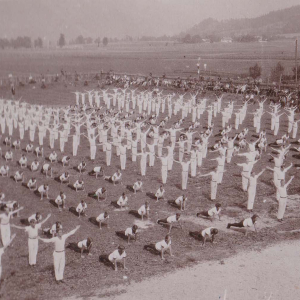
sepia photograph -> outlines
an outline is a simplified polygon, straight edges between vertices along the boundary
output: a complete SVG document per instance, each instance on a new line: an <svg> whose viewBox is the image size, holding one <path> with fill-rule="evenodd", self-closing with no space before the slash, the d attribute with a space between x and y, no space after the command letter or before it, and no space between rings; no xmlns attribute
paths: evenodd
<svg viewBox="0 0 300 300"><path fill-rule="evenodd" d="M300 300L300 127L300 50L300 0L0 0L0 300Z"/></svg>

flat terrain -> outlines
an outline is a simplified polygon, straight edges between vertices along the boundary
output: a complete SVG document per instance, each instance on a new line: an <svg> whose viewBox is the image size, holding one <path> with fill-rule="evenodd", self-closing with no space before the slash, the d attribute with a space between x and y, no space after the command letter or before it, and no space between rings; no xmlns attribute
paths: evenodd
<svg viewBox="0 0 300 300"><path fill-rule="evenodd" d="M207 64L207 71L215 71L236 74L249 73L249 67L257 63L262 66L262 74L264 78L268 77L272 68L280 61L285 68L285 73L291 75L294 64L294 40L286 40L258 43L223 43L181 44L170 42L143 42L121 43L111 43L106 47L94 45L87 45L76 48L29 50L0 50L0 76L6 77L11 73L15 75L42 74L55 74L60 72L61 68L71 72L94 72L114 70L116 72L135 74L147 74L152 73L160 76L164 73L170 76L196 76L198 59L200 57L201 70L204 70L204 64Z"/></svg>
<svg viewBox="0 0 300 300"><path fill-rule="evenodd" d="M125 300L129 299L138 300L142 298L146 300L159 299L157 300L172 299L176 300L185 299L194 300L201 299L225 300L225 295L227 300L243 299L244 300L272 300L270 299L282 300L286 299L293 300L299 299L299 291L300 269L299 264L295 264L299 259L299 242L283 243L261 250L244 252L225 260L201 263L193 267L188 268L171 273L158 276L136 283L129 283L127 279L124 279L124 284L105 290L99 289L97 296L90 298L90 300L95 300L100 298L104 299ZM73 300L78 299L78 297L68 297L64 300Z"/></svg>
<svg viewBox="0 0 300 300"><path fill-rule="evenodd" d="M57 286L54 279L53 268L53 245L39 243L38 266L34 270L28 267L27 237L20 230L11 229L18 234L11 250L2 256L4 281L1 286L1 295L3 299L55 299L70 296L87 298L106 295L98 291L124 283L124 275L131 281L138 281L151 276L161 275L194 265L199 262L212 261L221 261L244 250L259 250L282 241L299 239L300 233L281 233L297 229L300 225L299 214L299 175L295 167L289 171L287 177L297 175L288 190L290 194L284 224L279 224L276 219L276 214L278 205L275 199L275 189L271 181L273 177L272 172L265 172L259 179L254 210L261 218L258 224L259 232L245 237L243 231L226 230L226 223L251 216L246 210L245 202L248 196L242 191L240 171L234 164L245 161L240 157L234 157L233 163L226 165L223 183L218 188L217 201L222 204L223 212L221 221L216 220L212 223L195 216L196 212L211 208L214 204L209 200L210 182L208 178L188 178L188 189L185 193L188 198L187 211L182 214L184 229L174 228L172 232L172 243L175 257L166 256L166 261L162 261L160 257L143 250L144 245L162 240L167 233L167 229L155 224L156 220L177 213L177 209L168 205L166 200L173 199L181 195L181 167L174 162L173 171L169 172L166 188L166 199L156 204L149 193L155 193L161 182L160 163L157 159L153 168L147 168L147 179L142 179L144 183L144 191L135 195L126 187L132 185L139 176L139 162L135 163L131 162L131 154L129 150L126 169L123 173L123 184L115 187L101 177L97 179L85 173L81 175L74 169L83 158L87 161L87 171L91 170L95 164L103 166L106 175L112 175L121 164L114 152L111 167L105 167L105 153L98 151L94 165L89 159L89 149L87 141L83 136L77 158L72 158L70 166L63 168L60 163L53 164L55 177L67 169L71 175L71 184L80 177L86 182L86 192L77 192L39 173L34 174L29 170L25 170L26 181L33 176L37 176L38 186L44 183L50 183L50 198L55 198L61 190L67 194L67 210L60 213L48 200L39 201L39 197L9 178L1 178L1 188L7 196L6 200L18 200L25 208L21 213L21 219L26 218L35 212L40 211L44 217L51 211L52 217L43 227L51 226L56 221L61 221L66 232L80 224L81 228L75 235L69 238L68 242L75 243L89 236L93 238L92 256L81 259L79 253L70 249L66 251L67 259L65 273L66 284ZM42 91L38 86L34 89L30 86L17 90L17 96L34 103L53 105L57 104L64 105L75 103L75 97L71 91L87 89L83 87L64 86L58 83ZM121 211L112 207L110 202L119 198L123 191L129 196L129 209L138 209L146 200L150 201L150 220L143 222L128 214L128 210ZM120 244L126 245L128 271L121 269L117 272L99 262L99 254L108 254ZM218 227L217 245L207 244L205 248L201 247L201 242L189 237L189 231L200 230L212 226ZM125 241L115 235L115 230L123 230L136 223L141 229L137 241L127 246ZM88 220L105 211L110 213L110 228L105 227L101 230ZM77 205L81 199L85 199L88 205L87 217L79 219L73 214L68 209ZM99 203L94 199L87 197L87 193L95 191L99 187L105 187L108 191L108 200ZM208 159L217 157L216 153L210 153L199 171L204 173L212 169L216 164ZM269 144L275 140L270 130L270 116L266 113L263 117L263 124L267 131ZM266 166L273 166L265 152L254 170L259 171ZM210 141L210 145L220 138L217 135L221 126L221 115L214 119L215 126L214 135ZM248 138L255 136L252 125L252 115L248 114L244 124L239 128L250 127ZM8 163L13 174L18 168L16 162L24 151L16 150L13 163ZM291 150L286 161L287 166L291 162L299 165L299 155ZM59 158L67 154L71 155L71 141L70 139L63 154L59 153L57 140L55 145ZM225 94L223 102L234 99L238 105L241 100L241 95ZM287 118L283 115L280 136L287 130ZM207 123L206 112L201 118L200 132ZM50 152L47 136L45 140L45 158ZM184 121L183 128L191 124L191 115ZM27 131L21 148L24 148L29 140ZM27 154L30 164L35 158L34 154ZM179 118L173 116L166 128ZM20 219L12 219L13 223L20 225ZM214 95L207 94L209 101L214 100ZM13 140L18 137L18 131L14 130ZM97 88L94 82L88 89ZM207 284L207 289L213 289L213 285ZM4 144L1 151L7 151ZM255 107L249 106L250 113ZM40 163L45 162L44 158L40 158ZM228 290L233 291L235 287L231 286ZM159 119L163 119L166 115L161 115Z"/></svg>

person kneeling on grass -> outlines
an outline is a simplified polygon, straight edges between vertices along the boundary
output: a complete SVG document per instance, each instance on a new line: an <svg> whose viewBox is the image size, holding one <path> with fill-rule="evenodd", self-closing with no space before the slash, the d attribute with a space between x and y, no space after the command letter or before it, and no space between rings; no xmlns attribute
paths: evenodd
<svg viewBox="0 0 300 300"><path fill-rule="evenodd" d="M221 204L216 202L215 207L214 207L207 211L202 211L198 213L197 212L197 217L201 217L208 218L212 221L217 215L219 218L219 220L221 220L220 217L221 208Z"/></svg>
<svg viewBox="0 0 300 300"><path fill-rule="evenodd" d="M255 214L250 218L248 218L241 221L237 223L228 223L227 228L230 229L230 227L245 228L254 226L255 232L257 232L257 230L255 224L258 221L256 220L260 217L256 214ZM247 236L248 232L248 230L245 231L245 236Z"/></svg>
<svg viewBox="0 0 300 300"><path fill-rule="evenodd" d="M50 152L49 159L51 163L56 162L58 161L57 156L57 154L54 150L51 154Z"/></svg>
<svg viewBox="0 0 300 300"><path fill-rule="evenodd" d="M112 204L113 204L118 208L124 209L122 208L128 204L128 198L125 194L124 192L121 197L120 195L120 197L117 202L112 202Z"/></svg>
<svg viewBox="0 0 300 300"><path fill-rule="evenodd" d="M9 167L6 165L2 166L1 165L0 172L3 177L8 177L9 175Z"/></svg>
<svg viewBox="0 0 300 300"><path fill-rule="evenodd" d="M34 178L32 178L28 181L27 186L30 191L35 191L37 188L37 183L36 178L32 177Z"/></svg>
<svg viewBox="0 0 300 300"><path fill-rule="evenodd" d="M105 176L104 179L109 181L113 182L114 186L117 183L121 183L122 185L122 174L120 170L117 171L117 172L112 175L114 176Z"/></svg>
<svg viewBox="0 0 300 300"><path fill-rule="evenodd" d="M52 166L51 168L50 164L46 163L47 164L43 164L41 171L41 174L45 174L46 176L47 178L48 176L48 172L50 172L50 177L52 178L53 173Z"/></svg>
<svg viewBox="0 0 300 300"><path fill-rule="evenodd" d="M171 256L175 256L172 254L171 243L171 238L169 234L167 235L166 235L165 239L161 241L154 244L146 245L145 244L144 249L150 251L148 250L156 251L160 252L162 261L163 260L165 260L164 255L164 254L168 249Z"/></svg>
<svg viewBox="0 0 300 300"><path fill-rule="evenodd" d="M87 208L87 205L84 200L81 200L81 201L76 208L76 211L78 214L79 219L81 215L87 216L86 215L86 213L85 212Z"/></svg>
<svg viewBox="0 0 300 300"><path fill-rule="evenodd" d="M180 213L176 213L176 215L173 215L168 217L164 219L161 219L157 220L157 224L164 225L168 225L169 227L169 235L171 232L171 228L172 230L173 223L178 223L181 229L183 228L180 220L180 215L181 217Z"/></svg>
<svg viewBox="0 0 300 300"><path fill-rule="evenodd" d="M41 185L38 189L39 194L40 193L41 197L40 201L41 199L42 201L45 194L48 200L49 198L49 185L47 184L43 184L45 185Z"/></svg>
<svg viewBox="0 0 300 300"><path fill-rule="evenodd" d="M59 176L59 179L61 184L65 183L69 183L70 181L69 177L70 179L70 177L68 172L65 172Z"/></svg>
<svg viewBox="0 0 300 300"><path fill-rule="evenodd" d="M33 146L34 148L33 144L29 143L30 144L27 144L25 149L27 153L34 151L33 150Z"/></svg>
<svg viewBox="0 0 300 300"><path fill-rule="evenodd" d="M23 184L24 178L24 173L19 171L18 169L14 175L14 178L15 182L22 182Z"/></svg>
<svg viewBox="0 0 300 300"><path fill-rule="evenodd" d="M128 245L129 243L131 238L133 237L136 242L138 230L138 226L137 225L133 225L133 226L126 229L124 235L125 233L125 237L126 235L128 239L127 238Z"/></svg>
<svg viewBox="0 0 300 300"><path fill-rule="evenodd" d="M39 162L36 160L34 160L31 164L31 171L34 172L38 170L39 166Z"/></svg>
<svg viewBox="0 0 300 300"><path fill-rule="evenodd" d="M160 187L155 194L156 200L157 203L159 199L164 199L164 195L165 191L162 185Z"/></svg>
<svg viewBox="0 0 300 300"><path fill-rule="evenodd" d="M86 165L85 161L82 161L78 166L77 168L80 173L84 172L85 168L86 170Z"/></svg>
<svg viewBox="0 0 300 300"><path fill-rule="evenodd" d="M95 196L96 196L98 201L100 201L100 197L103 197L104 195L104 200L106 200L107 196L106 189L103 187L102 187L98 189L93 193L90 193L89 195L94 197Z"/></svg>
<svg viewBox="0 0 300 300"><path fill-rule="evenodd" d="M109 255L100 255L99 260L100 258L100 261L105 263L109 263L113 265L115 271L118 271L117 262L124 260L123 261L123 265L125 270L127 270L125 263L126 256L125 247L123 246L119 246L118 249L113 252Z"/></svg>
<svg viewBox="0 0 300 300"><path fill-rule="evenodd" d="M193 237L196 238L203 240L203 242L202 246L206 246L205 245L207 238L209 238L211 239L211 243L214 243L214 238L217 233L218 235L218 229L217 229L213 227L210 227L205 229L200 232L198 231L188 233Z"/></svg>
<svg viewBox="0 0 300 300"><path fill-rule="evenodd" d="M64 192L60 192L60 194L56 197L55 202L57 205L60 212L63 209L65 209L65 205L66 195L65 196Z"/></svg>
<svg viewBox="0 0 300 300"><path fill-rule="evenodd" d="M26 158L25 154L22 154L21 158L19 160L19 164L21 168L26 168L27 166L27 156Z"/></svg>
<svg viewBox="0 0 300 300"><path fill-rule="evenodd" d="M135 195L137 191L142 191L142 184L143 186L142 180L141 182L139 178L133 185L133 188Z"/></svg>
<svg viewBox="0 0 300 300"><path fill-rule="evenodd" d="M103 212L105 213L101 213L96 219L96 220L98 223L100 229L102 229L101 224L102 226L102 223L106 221L107 227L108 228L109 228L108 223L109 216L107 212Z"/></svg>
<svg viewBox="0 0 300 300"><path fill-rule="evenodd" d="M94 167L92 171L91 170L90 175L95 175L97 180L98 176L102 175L104 172L103 173L103 168L101 166L97 166L95 167Z"/></svg>
<svg viewBox="0 0 300 300"><path fill-rule="evenodd" d="M149 219L149 215L150 207L148 201L146 201L144 205L143 205L139 208L138 213L141 217L142 219L142 221L145 214L148 220Z"/></svg>
<svg viewBox="0 0 300 300"><path fill-rule="evenodd" d="M74 189L75 187L76 193L79 189L80 190L84 191L85 190L84 185L84 184L83 180L77 180L73 185Z"/></svg>
<svg viewBox="0 0 300 300"><path fill-rule="evenodd" d="M83 253L84 250L86 250L91 257L92 254L90 252L92 245L92 240L89 236L88 238L79 242L78 243L77 245L78 247L81 251L81 258L84 258Z"/></svg>
<svg viewBox="0 0 300 300"><path fill-rule="evenodd" d="M62 162L63 167L67 165L69 165L70 159L70 157L69 156L65 156L63 157L61 162Z"/></svg>
<svg viewBox="0 0 300 300"><path fill-rule="evenodd" d="M169 200L168 203L172 205L175 205L181 208L179 209L182 211L184 211L186 208L187 197L185 195L181 195L183 196L179 196L177 199L173 200Z"/></svg>

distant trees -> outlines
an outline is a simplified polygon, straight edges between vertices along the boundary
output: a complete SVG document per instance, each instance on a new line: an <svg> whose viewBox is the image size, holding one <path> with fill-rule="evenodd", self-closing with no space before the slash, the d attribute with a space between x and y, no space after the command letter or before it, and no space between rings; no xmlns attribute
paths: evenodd
<svg viewBox="0 0 300 300"><path fill-rule="evenodd" d="M43 46L43 40L39 37L35 40L34 41L34 47L37 48L42 48Z"/></svg>
<svg viewBox="0 0 300 300"><path fill-rule="evenodd" d="M249 68L249 73L250 77L253 77L251 78L255 79L261 76L261 67L256 63L255 65Z"/></svg>
<svg viewBox="0 0 300 300"><path fill-rule="evenodd" d="M59 38L58 43L59 47L61 47L61 48L66 45L65 35L61 33Z"/></svg>
<svg viewBox="0 0 300 300"><path fill-rule="evenodd" d="M275 81L276 82L280 81L281 76L283 75L284 69L284 68L280 62L279 61L275 67L271 69L271 81Z"/></svg>
<svg viewBox="0 0 300 300"><path fill-rule="evenodd" d="M233 40L236 42L254 42L259 40L259 37L249 34L244 35L234 36Z"/></svg>
<svg viewBox="0 0 300 300"><path fill-rule="evenodd" d="M97 43L98 47L100 47L101 39L99 36L98 38L96 38L94 42Z"/></svg>
<svg viewBox="0 0 300 300"><path fill-rule="evenodd" d="M186 34L181 40L182 43L191 43L189 44L201 43L202 41L202 37L201 39L200 35L195 35L191 36L190 34Z"/></svg>
<svg viewBox="0 0 300 300"><path fill-rule="evenodd" d="M107 46L109 41L107 37L104 37L102 42L104 46Z"/></svg>
<svg viewBox="0 0 300 300"><path fill-rule="evenodd" d="M11 39L9 43L9 46L13 48L31 48L32 44L31 42L31 38L26 36L22 37L21 38L20 36L15 39Z"/></svg>

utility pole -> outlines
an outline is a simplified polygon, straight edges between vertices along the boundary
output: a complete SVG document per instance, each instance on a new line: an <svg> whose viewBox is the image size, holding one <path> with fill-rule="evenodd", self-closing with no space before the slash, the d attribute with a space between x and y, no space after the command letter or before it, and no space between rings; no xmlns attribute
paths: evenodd
<svg viewBox="0 0 300 300"><path fill-rule="evenodd" d="M298 46L298 42L296 38L295 47L295 82L297 90L298 92L298 81L297 66L298 68L297 63L297 58Z"/></svg>

